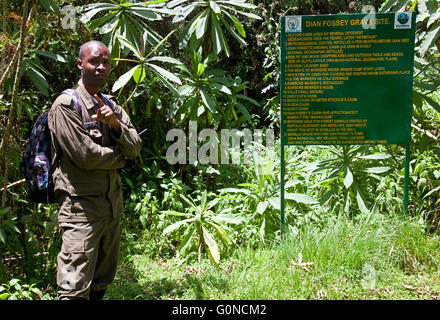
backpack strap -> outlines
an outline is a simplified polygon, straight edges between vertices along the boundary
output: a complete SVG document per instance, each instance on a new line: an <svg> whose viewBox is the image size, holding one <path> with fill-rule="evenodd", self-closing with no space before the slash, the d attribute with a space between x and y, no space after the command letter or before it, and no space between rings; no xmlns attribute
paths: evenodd
<svg viewBox="0 0 440 320"><path fill-rule="evenodd" d="M103 94L99 93L99 97L102 99L105 104L109 106L112 110L113 112L114 110L114 106L110 99L106 98Z"/></svg>
<svg viewBox="0 0 440 320"><path fill-rule="evenodd" d="M67 94L71 96L77 109L79 113L81 118L82 118L82 105L79 97L77 93L74 89L67 89L63 91L62 94Z"/></svg>
<svg viewBox="0 0 440 320"><path fill-rule="evenodd" d="M76 106L81 117L82 117L82 106L81 101L77 93L74 89L67 89L63 91L62 94L67 94L71 96L74 102L75 106ZM103 101L106 105L110 106L110 107L114 112L114 106L110 99L109 99L103 95L104 94L99 93L99 96Z"/></svg>
<svg viewBox="0 0 440 320"><path fill-rule="evenodd" d="M74 89L66 89L60 94L67 94L71 96L78 111L80 116L81 119L82 117L82 104L80 99L77 93ZM55 166L59 164L60 161L63 154L62 150L57 150L57 152L55 152L55 158L49 169L49 176L51 177L52 176L55 169ZM53 183L51 178L49 180L50 183Z"/></svg>

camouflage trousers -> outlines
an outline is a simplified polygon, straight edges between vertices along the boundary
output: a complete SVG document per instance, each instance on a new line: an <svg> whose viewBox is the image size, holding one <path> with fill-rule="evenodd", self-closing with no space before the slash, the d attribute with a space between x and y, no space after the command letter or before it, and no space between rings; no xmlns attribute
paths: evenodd
<svg viewBox="0 0 440 320"><path fill-rule="evenodd" d="M91 222L61 222L60 226L63 230L62 242L62 247L57 259L57 283L59 287L58 295L60 299L89 299L90 291L99 291L106 290L113 280L115 276L119 259L120 237L120 217L114 218L110 216L99 220Z"/></svg>

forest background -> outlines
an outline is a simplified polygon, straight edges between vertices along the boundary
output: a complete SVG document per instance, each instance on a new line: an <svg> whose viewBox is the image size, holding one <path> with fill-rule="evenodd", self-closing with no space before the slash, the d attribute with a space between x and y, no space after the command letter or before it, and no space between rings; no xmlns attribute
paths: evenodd
<svg viewBox="0 0 440 320"><path fill-rule="evenodd" d="M440 288L437 275L440 269L439 215L440 167L439 163L440 111L438 68L440 26L438 1L430 0L328 0L267 1L263 0L140 1L36 0L3 0L0 30L1 63L0 68L0 195L0 299L52 299L56 297L56 259L61 243L61 233L57 223L57 205L32 204L28 201L20 163L33 122L39 115L48 110L59 93L75 84L80 76L75 64L80 44L92 39L102 40L111 50L113 69L105 91L113 93L128 112L138 131L146 128L141 157L129 163L121 172L125 205L123 219L121 267L107 297L117 299L235 298L240 299L412 298L438 299ZM417 11L410 177L409 213L406 217L402 212L405 147L396 145L326 146L288 146L285 153L286 234L280 233L280 154L279 123L280 101L280 16L300 14L359 13L364 5L373 5L377 11ZM222 129L248 129L266 136L269 129L275 132L275 146L268 148L254 139L251 163L246 163L243 145L237 151L240 161L234 164L168 163L166 149L173 143L165 139L168 131L178 128L188 133L191 121L196 121L198 130L208 128L220 133Z"/></svg>

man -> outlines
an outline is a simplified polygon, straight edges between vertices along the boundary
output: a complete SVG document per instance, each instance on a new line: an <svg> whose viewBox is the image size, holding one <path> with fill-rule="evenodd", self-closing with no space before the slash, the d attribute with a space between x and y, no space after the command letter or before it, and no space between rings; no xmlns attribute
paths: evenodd
<svg viewBox="0 0 440 320"><path fill-rule="evenodd" d="M98 41L91 41L82 45L76 65L81 71L81 78L74 88L81 102L82 110L80 114L71 95L62 93L52 105L49 115L49 127L52 137L52 161L58 153L62 155L53 174L55 196L59 205L58 219L63 232L61 251L58 256L57 279L59 299L102 299L106 290L115 277L119 254L120 230L120 218L123 208L121 180L117 170L125 166L125 159L133 159L140 153L141 141L127 114L111 96L105 96L113 105L113 110L99 91L106 82L111 69L111 62L109 50L104 44Z"/></svg>

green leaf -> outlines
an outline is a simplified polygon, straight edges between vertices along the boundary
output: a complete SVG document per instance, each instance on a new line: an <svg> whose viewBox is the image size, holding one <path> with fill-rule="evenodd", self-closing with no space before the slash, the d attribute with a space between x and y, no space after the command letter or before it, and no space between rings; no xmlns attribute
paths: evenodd
<svg viewBox="0 0 440 320"><path fill-rule="evenodd" d="M4 294L0 294L0 300L7 300L9 296L9 294L7 293L2 293Z"/></svg>
<svg viewBox="0 0 440 320"><path fill-rule="evenodd" d="M352 185L353 181L353 175L349 167L347 165L344 169L344 177L343 181L344 185L347 189Z"/></svg>
<svg viewBox="0 0 440 320"><path fill-rule="evenodd" d="M429 96L416 91L413 91L413 93L415 93L421 97L433 108L438 112L440 112L440 104L438 103L430 97Z"/></svg>
<svg viewBox="0 0 440 320"><path fill-rule="evenodd" d="M228 89L225 85L213 82L211 83L211 87L212 87L220 91L229 95L232 95L232 93L229 88Z"/></svg>
<svg viewBox="0 0 440 320"><path fill-rule="evenodd" d="M204 35L206 32L208 24L209 18L209 10L205 10L193 24L194 26L191 30L194 28L196 39L201 39Z"/></svg>
<svg viewBox="0 0 440 320"><path fill-rule="evenodd" d="M156 74L156 75L160 80L165 87L166 87L171 91L178 97L180 97L179 93L169 81L161 75L157 73ZM169 111L171 112L173 108L170 108Z"/></svg>
<svg viewBox="0 0 440 320"><path fill-rule="evenodd" d="M233 23L235 26L240 35L244 38L246 38L246 34L243 26L236 17L228 13L225 13Z"/></svg>
<svg viewBox="0 0 440 320"><path fill-rule="evenodd" d="M230 55L230 52L229 47L226 41L225 37L217 19L214 14L215 13L212 13L211 22L211 29L212 27L211 34L212 40L214 53L218 55L222 50L224 50L227 57L231 56Z"/></svg>
<svg viewBox="0 0 440 320"><path fill-rule="evenodd" d="M417 108L422 108L423 106L423 99L417 92L413 90L412 95L412 99L413 105Z"/></svg>
<svg viewBox="0 0 440 320"><path fill-rule="evenodd" d="M207 200L207 193L205 189L202 194L201 201L201 208L205 208Z"/></svg>
<svg viewBox="0 0 440 320"><path fill-rule="evenodd" d="M280 198L279 196L277 197L273 197L268 199L269 204L275 209L277 210L281 210Z"/></svg>
<svg viewBox="0 0 440 320"><path fill-rule="evenodd" d="M116 15L109 22L105 22L109 19L104 19L100 21L104 23L100 29L99 28L99 33L102 34L113 33L117 26L120 25L121 22L120 15ZM95 21L91 22L94 23Z"/></svg>
<svg viewBox="0 0 440 320"><path fill-rule="evenodd" d="M53 53L48 51L36 50L36 54L37 53L41 55L46 56L56 61L64 63L68 63L67 62L61 55Z"/></svg>
<svg viewBox="0 0 440 320"><path fill-rule="evenodd" d="M128 35L125 35L125 38L119 35L116 35L116 37L123 45L131 50L136 56L139 60L142 60L143 58L141 55L139 50L129 41L125 39L126 37L127 39ZM127 31L131 30L130 28L126 28L128 29L124 29Z"/></svg>
<svg viewBox="0 0 440 320"><path fill-rule="evenodd" d="M392 168L385 166L381 166L383 167L373 167L365 169L364 171L368 173L379 174L384 173L391 169Z"/></svg>
<svg viewBox="0 0 440 320"><path fill-rule="evenodd" d="M249 97L242 94L236 94L235 96L236 98L240 98L250 102L255 105L255 106L260 107L260 103L259 103L255 100Z"/></svg>
<svg viewBox="0 0 440 320"><path fill-rule="evenodd" d="M243 193L247 195L248 195L252 192L247 189L230 188L223 188L225 189L220 189L219 192L221 193L225 192L234 193Z"/></svg>
<svg viewBox="0 0 440 320"><path fill-rule="evenodd" d="M193 93L194 89L194 87L190 85L183 85L178 88L178 91L181 96L189 96Z"/></svg>
<svg viewBox="0 0 440 320"><path fill-rule="evenodd" d="M181 226L188 223L192 222L196 219L194 218L189 218L191 219L187 219L179 221L165 228L162 234L165 235L172 232L176 230Z"/></svg>
<svg viewBox="0 0 440 320"><path fill-rule="evenodd" d="M194 9L198 7L199 6L195 4L191 4L185 7L178 8L175 16L172 21L172 23L176 23L181 21L185 19Z"/></svg>
<svg viewBox="0 0 440 320"><path fill-rule="evenodd" d="M289 200L293 200L300 203L311 204L318 204L319 202L315 199L314 198L304 194L292 193L285 193L284 197Z"/></svg>
<svg viewBox="0 0 440 320"><path fill-rule="evenodd" d="M389 10L389 9L395 5L400 1L402 0L387 0L387 1L383 3L381 9L380 7L379 12L385 12Z"/></svg>
<svg viewBox="0 0 440 320"><path fill-rule="evenodd" d="M29 62L27 62L26 64L25 62L26 68L25 74L29 76L29 77L33 83L38 89L40 92L46 96L48 96L48 91L49 85L44 76Z"/></svg>
<svg viewBox="0 0 440 320"><path fill-rule="evenodd" d="M245 106L238 102L236 102L236 105L241 112L245 118L245 119L250 120L251 118L251 116L249 112Z"/></svg>
<svg viewBox="0 0 440 320"><path fill-rule="evenodd" d="M228 235L226 231L220 226L214 223L208 222L206 223L211 226L215 229L215 230L217 234L223 242L223 243L227 244L227 243L231 242L231 240Z"/></svg>
<svg viewBox="0 0 440 320"><path fill-rule="evenodd" d="M162 16L159 14L147 8L135 8L137 9L132 9L128 12L130 12L136 15L151 21L158 20L162 20Z"/></svg>
<svg viewBox="0 0 440 320"><path fill-rule="evenodd" d="M12 279L9 281L9 286L11 287L16 285L20 280L18 279L14 279L16 278Z"/></svg>
<svg viewBox="0 0 440 320"><path fill-rule="evenodd" d="M87 23L88 27L94 29L96 28L97 29L101 26L102 26L111 20L116 21L119 19L120 14L116 14L116 15L112 12L110 12L101 17L93 19Z"/></svg>
<svg viewBox="0 0 440 320"><path fill-rule="evenodd" d="M380 153L376 154L374 154L368 155L360 156L356 157L362 159L375 160L383 160L388 159L392 156L390 154Z"/></svg>
<svg viewBox="0 0 440 320"><path fill-rule="evenodd" d="M4 229L2 229L4 228L0 229L0 239L5 245L6 243L6 234Z"/></svg>
<svg viewBox="0 0 440 320"><path fill-rule="evenodd" d="M259 20L263 19L257 15L254 15L256 14L241 11L234 8L228 7L229 10L230 8L230 10L245 16L251 18ZM224 9L224 6L220 6L223 7Z"/></svg>
<svg viewBox="0 0 440 320"><path fill-rule="evenodd" d="M196 211L198 210L196 206L193 202L193 201L190 200L182 194L179 194L180 197L187 203Z"/></svg>
<svg viewBox="0 0 440 320"><path fill-rule="evenodd" d="M439 189L440 191L440 186L437 187L428 192L422 199L424 199L428 197L432 194L438 191Z"/></svg>
<svg viewBox="0 0 440 320"><path fill-rule="evenodd" d="M369 213L369 211L365 204L364 200L359 191L356 194L356 198L358 206L361 212L365 213Z"/></svg>
<svg viewBox="0 0 440 320"><path fill-rule="evenodd" d="M85 24L89 22L96 14L102 11L107 10L111 8L115 8L116 6L112 4L97 4L95 5L96 7L95 8L89 7L84 7L86 8L86 12L81 16L80 21L81 22ZM114 15L114 14L115 13L111 14Z"/></svg>
<svg viewBox="0 0 440 320"><path fill-rule="evenodd" d="M419 89L430 91L435 91L437 89L437 85L433 83L426 83L415 81L414 81L413 85L415 86L413 87L421 88Z"/></svg>
<svg viewBox="0 0 440 320"><path fill-rule="evenodd" d="M203 234L204 241L207 246L209 250L208 251L210 255L210 256L216 264L218 264L220 260L220 255L219 250L217 244L211 235L208 231L204 226L202 226Z"/></svg>
<svg viewBox="0 0 440 320"><path fill-rule="evenodd" d="M183 238L182 241L179 246L179 252L183 255L185 255L187 251L190 247L191 245L191 241L197 229L194 226L192 229L188 229Z"/></svg>
<svg viewBox="0 0 440 320"><path fill-rule="evenodd" d="M215 1L211 1L213 0L209 1L210 6L212 10L213 10L215 14L219 14L221 13L221 9L220 8Z"/></svg>
<svg viewBox="0 0 440 320"><path fill-rule="evenodd" d="M259 230L260 241L263 243L264 243L265 237L265 229L266 219L264 219L263 218L262 223Z"/></svg>
<svg viewBox="0 0 440 320"><path fill-rule="evenodd" d="M166 56L154 56L156 57L149 58L148 61L158 61L170 63L178 65L182 65L182 62L174 58Z"/></svg>
<svg viewBox="0 0 440 320"><path fill-rule="evenodd" d="M175 216L185 216L187 217L192 216L192 215L188 213L184 213L175 211L167 210L162 210L164 211L160 211L158 212L162 213Z"/></svg>
<svg viewBox="0 0 440 320"><path fill-rule="evenodd" d="M203 102L206 107L213 113L216 113L217 111L217 106L213 99L203 90L200 90L200 94Z"/></svg>
<svg viewBox="0 0 440 320"><path fill-rule="evenodd" d="M246 2L245 1L229 0L221 0L216 2L224 4L232 5L249 9L255 9L258 7L254 5Z"/></svg>
<svg viewBox="0 0 440 320"><path fill-rule="evenodd" d="M154 71L158 73L165 78L169 80L178 84L181 84L181 81L177 76L170 72L154 64L148 63L148 64Z"/></svg>
<svg viewBox="0 0 440 320"><path fill-rule="evenodd" d="M138 85L140 83L145 79L146 75L146 71L140 64L133 74L133 78Z"/></svg>
<svg viewBox="0 0 440 320"><path fill-rule="evenodd" d="M46 11L52 11L56 13L60 13L60 10L58 6L54 0L40 0L40 3Z"/></svg>
<svg viewBox="0 0 440 320"><path fill-rule="evenodd" d="M241 183L239 184L238 185L238 186L247 187L253 188L255 191L259 192L260 190L258 186L258 185L251 183Z"/></svg>
<svg viewBox="0 0 440 320"><path fill-rule="evenodd" d="M232 214L219 214L221 215L213 216L212 215L211 219L217 222L222 223L235 224L239 224L245 221L245 218L243 217Z"/></svg>
<svg viewBox="0 0 440 320"><path fill-rule="evenodd" d="M262 215L263 215L266 209L267 209L268 203L267 201L263 201L259 203L258 204L256 210L256 212Z"/></svg>
<svg viewBox="0 0 440 320"><path fill-rule="evenodd" d="M437 26L437 27L433 29L426 33L420 45L420 47L419 51L421 56L424 56L428 50L432 47L438 37L440 33L440 25Z"/></svg>
<svg viewBox="0 0 440 320"><path fill-rule="evenodd" d="M112 92L115 92L121 88L125 86L132 77L134 73L137 69L140 66L138 65L137 65L131 69L120 77L118 79L113 85L112 90Z"/></svg>

